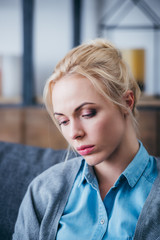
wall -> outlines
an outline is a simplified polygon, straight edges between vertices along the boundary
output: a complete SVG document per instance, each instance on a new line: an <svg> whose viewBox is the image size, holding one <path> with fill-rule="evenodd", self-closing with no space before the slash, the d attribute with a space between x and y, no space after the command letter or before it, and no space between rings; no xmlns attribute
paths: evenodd
<svg viewBox="0 0 160 240"><path fill-rule="evenodd" d="M35 0L34 11L34 19L33 54L35 87L36 95L38 96L42 95L44 84L46 80L50 75L52 73L56 63L67 53L72 46L72 0ZM1 34L0 47L0 56L3 56L3 84L2 88L3 90L3 96L9 97L13 97L17 95L21 95L22 70L21 57L23 54L23 31L22 8L22 0L6 0L4 1L0 0L0 30ZM4 70L8 68L8 71Z"/></svg>
<svg viewBox="0 0 160 240"><path fill-rule="evenodd" d="M36 93L37 96L41 96L45 82L52 72L56 64L72 46L72 31L73 27L72 10L72 0L35 0L34 15L34 37L33 41L34 59L34 73ZM153 31L120 31L99 31L99 27L100 23L116 23L116 20L121 10L121 4L117 13L117 15L111 14L111 10L116 1L119 5L119 0L82 0L82 10L81 33L81 42L98 37L106 37L115 43L118 48L144 48L146 52L146 77L145 82L146 87L145 91L149 94L160 94L160 70L159 66L160 58L160 46L157 50L157 67L154 66L154 38ZM11 61L17 64L17 68L19 72L17 76L13 70L16 67L10 66L10 74L8 81L8 72L4 82L3 92L6 96L11 95L21 95L21 66L19 62L23 54L22 11L21 0L6 0L4 1L0 0L0 30L1 34L0 51L0 55L6 55L6 64L10 64L11 59L7 60L9 55L13 55L13 59L17 58L17 61ZM127 0L122 2L131 3L132 9L124 15L121 24L137 24L142 23L151 25L151 21L137 9L133 6L132 1ZM145 0L147 3L152 5L154 11L156 11L159 17L160 1L158 0L152 0L154 1ZM158 32L159 40L160 36Z"/></svg>
<svg viewBox="0 0 160 240"><path fill-rule="evenodd" d="M38 96L42 94L43 89L46 79L50 76L53 71L56 64L69 50L72 46L72 0L35 0L35 7L34 30L34 43L33 47L34 51L34 68L35 72L36 92Z"/></svg>
<svg viewBox="0 0 160 240"><path fill-rule="evenodd" d="M15 1L9 0L0 0L0 31L1 35L0 44L0 54L5 54L10 55L8 54L22 55L23 51L22 44L22 18L21 5L21 1L19 0L13 0Z"/></svg>
<svg viewBox="0 0 160 240"><path fill-rule="evenodd" d="M0 72L2 67L4 68L3 76L2 88L2 92L3 96L8 97L13 97L20 96L21 94L21 81L22 71L21 66L22 68L21 61L23 52L23 48L22 25L22 20L21 1L19 0L13 0L15 1L9 0L3 1L1 0L0 3L0 59L1 57ZM3 56L3 60L2 62L2 58Z"/></svg>

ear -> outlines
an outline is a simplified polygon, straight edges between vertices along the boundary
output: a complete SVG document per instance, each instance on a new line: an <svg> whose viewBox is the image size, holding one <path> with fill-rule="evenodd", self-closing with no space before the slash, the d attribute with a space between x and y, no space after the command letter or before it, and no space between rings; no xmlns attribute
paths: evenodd
<svg viewBox="0 0 160 240"><path fill-rule="evenodd" d="M132 90L127 90L127 91L123 97L124 101L126 105L126 107L130 109L130 111L132 111L134 106L134 95Z"/></svg>

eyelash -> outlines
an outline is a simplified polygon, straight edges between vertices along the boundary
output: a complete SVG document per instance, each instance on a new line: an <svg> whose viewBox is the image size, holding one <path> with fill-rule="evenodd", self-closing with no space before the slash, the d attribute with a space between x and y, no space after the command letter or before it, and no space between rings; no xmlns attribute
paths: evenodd
<svg viewBox="0 0 160 240"><path fill-rule="evenodd" d="M85 117L90 118L95 116L97 112L95 111L97 110L94 109L90 110L90 112L86 114L83 114L82 117Z"/></svg>
<svg viewBox="0 0 160 240"><path fill-rule="evenodd" d="M68 121L67 119L67 121L63 121L57 124L59 124L59 126L64 125L66 125Z"/></svg>
<svg viewBox="0 0 160 240"><path fill-rule="evenodd" d="M94 109L90 110L90 112L85 114L82 114L82 117L85 118L91 118L95 116L97 112L95 111L97 110ZM68 122L68 120L64 121L57 123L60 125L58 126L64 125L65 126Z"/></svg>

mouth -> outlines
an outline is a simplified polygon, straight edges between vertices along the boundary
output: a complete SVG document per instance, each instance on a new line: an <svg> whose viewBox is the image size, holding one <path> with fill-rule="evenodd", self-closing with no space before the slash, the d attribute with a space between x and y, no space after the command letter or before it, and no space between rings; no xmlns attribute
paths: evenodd
<svg viewBox="0 0 160 240"><path fill-rule="evenodd" d="M91 154L94 149L94 145L85 145L81 146L76 149L79 154L83 156Z"/></svg>

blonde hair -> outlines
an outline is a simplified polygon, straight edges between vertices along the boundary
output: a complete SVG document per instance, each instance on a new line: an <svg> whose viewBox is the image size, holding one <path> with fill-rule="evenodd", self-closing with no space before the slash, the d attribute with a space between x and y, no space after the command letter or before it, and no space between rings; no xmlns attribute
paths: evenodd
<svg viewBox="0 0 160 240"><path fill-rule="evenodd" d="M103 96L111 101L121 109L126 107L122 102L122 98L128 90L132 90L134 97L134 105L132 110L130 113L134 126L136 125L136 107L140 94L140 90L127 64L122 57L121 52L117 49L109 42L103 39L97 39L90 42L81 45L77 47L72 49L57 65L53 73L48 80L45 86L44 91L44 102L47 109L52 119L56 124L54 117L53 111L52 94L52 89L55 83L60 80L64 76L70 74L79 74L89 79L94 86Z"/></svg>

